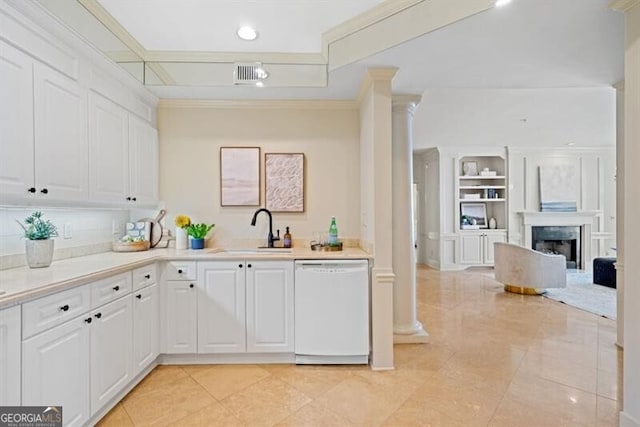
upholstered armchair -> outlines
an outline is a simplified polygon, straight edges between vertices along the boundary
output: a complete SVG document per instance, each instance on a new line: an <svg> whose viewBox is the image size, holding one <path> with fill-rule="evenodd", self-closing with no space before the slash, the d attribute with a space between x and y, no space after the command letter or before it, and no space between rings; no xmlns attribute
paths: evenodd
<svg viewBox="0 0 640 427"><path fill-rule="evenodd" d="M503 283L506 291L524 294L540 294L547 288L561 288L566 287L566 258L562 255L545 254L528 248L513 244L496 242L494 246L495 256L495 277L497 281Z"/></svg>

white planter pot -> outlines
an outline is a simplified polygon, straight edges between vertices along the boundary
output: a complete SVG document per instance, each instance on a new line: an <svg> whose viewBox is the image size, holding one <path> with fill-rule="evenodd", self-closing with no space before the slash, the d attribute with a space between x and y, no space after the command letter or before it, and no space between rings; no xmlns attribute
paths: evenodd
<svg viewBox="0 0 640 427"><path fill-rule="evenodd" d="M175 237L176 238L175 243L176 249L180 250L187 249L188 245L188 236L186 230L178 227L176 228Z"/></svg>
<svg viewBox="0 0 640 427"><path fill-rule="evenodd" d="M47 267L51 264L53 255L54 245L54 239L47 239L45 240L26 240L26 257L28 266L32 268L38 268Z"/></svg>

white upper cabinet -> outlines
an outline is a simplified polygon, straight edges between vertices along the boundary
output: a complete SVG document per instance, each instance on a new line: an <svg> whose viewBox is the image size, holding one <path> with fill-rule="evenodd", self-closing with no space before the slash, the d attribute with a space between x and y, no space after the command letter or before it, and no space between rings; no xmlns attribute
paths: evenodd
<svg viewBox="0 0 640 427"><path fill-rule="evenodd" d="M35 178L36 194L41 194L53 200L84 201L88 200L88 159L86 90L70 79L42 64L34 63L34 122L35 144Z"/></svg>
<svg viewBox="0 0 640 427"><path fill-rule="evenodd" d="M89 99L90 105L89 111L90 171L90 198L95 201L124 203L129 193L129 174L128 113L123 108L95 93L90 93Z"/></svg>
<svg viewBox="0 0 640 427"><path fill-rule="evenodd" d="M129 157L130 179L130 196L134 202L141 204L150 204L155 203L158 199L159 154L157 130L145 122L130 114L129 119Z"/></svg>
<svg viewBox="0 0 640 427"><path fill-rule="evenodd" d="M131 205L148 205L156 203L158 199L158 148L157 133L155 129L110 100L92 92L90 96L89 121L90 137L90 197L92 201Z"/></svg>
<svg viewBox="0 0 640 427"><path fill-rule="evenodd" d="M24 196L28 194L28 189L34 187L33 103L33 83L32 60L17 50L0 41L0 74L2 78L0 82L0 153L0 193Z"/></svg>

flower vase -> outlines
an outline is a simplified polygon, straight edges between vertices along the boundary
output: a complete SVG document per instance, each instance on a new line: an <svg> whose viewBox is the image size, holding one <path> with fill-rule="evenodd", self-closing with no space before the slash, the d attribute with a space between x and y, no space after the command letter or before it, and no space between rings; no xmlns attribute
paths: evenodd
<svg viewBox="0 0 640 427"><path fill-rule="evenodd" d="M203 238L198 238L200 239L194 238L192 238L191 241L191 248L194 249L203 249L204 247L204 243L205 239Z"/></svg>
<svg viewBox="0 0 640 427"><path fill-rule="evenodd" d="M186 230L182 228L178 227L176 227L175 236L175 248L178 250L183 250L188 248L188 236Z"/></svg>
<svg viewBox="0 0 640 427"><path fill-rule="evenodd" d="M30 268L40 268L47 267L51 264L53 255L54 245L54 239L45 239L43 240L26 240L26 253L27 263Z"/></svg>

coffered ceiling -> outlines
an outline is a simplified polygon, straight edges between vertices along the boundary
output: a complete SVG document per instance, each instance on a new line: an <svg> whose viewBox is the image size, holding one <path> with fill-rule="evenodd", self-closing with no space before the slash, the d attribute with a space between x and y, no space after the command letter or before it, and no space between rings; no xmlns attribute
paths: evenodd
<svg viewBox="0 0 640 427"><path fill-rule="evenodd" d="M429 88L514 88L599 87L611 85L623 78L623 16L607 8L607 0L515 0L501 8L495 8L492 0L126 0L34 0L144 82L153 92L164 98L259 99L354 99L367 67L398 67L392 88L398 93L420 93ZM269 74L262 87L233 84L234 62L261 62ZM236 34L237 27L248 24L256 28L259 37L251 42L240 40Z"/></svg>

